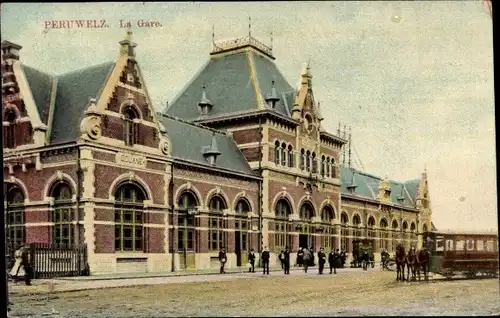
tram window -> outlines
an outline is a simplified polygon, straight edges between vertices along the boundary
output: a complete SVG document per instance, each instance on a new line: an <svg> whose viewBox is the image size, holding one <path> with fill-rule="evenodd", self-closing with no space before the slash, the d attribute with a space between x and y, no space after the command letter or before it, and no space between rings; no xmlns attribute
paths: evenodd
<svg viewBox="0 0 500 318"><path fill-rule="evenodd" d="M474 250L474 240L467 240L467 250Z"/></svg>
<svg viewBox="0 0 500 318"><path fill-rule="evenodd" d="M456 243L456 251L461 251L465 250L465 241L463 240L457 240Z"/></svg>
<svg viewBox="0 0 500 318"><path fill-rule="evenodd" d="M489 251L494 251L494 242L493 240L489 240L487 241L486 242L486 250Z"/></svg>
<svg viewBox="0 0 500 318"><path fill-rule="evenodd" d="M436 237L436 241L435 250L438 251L444 251L445 243L445 241L443 237Z"/></svg>
<svg viewBox="0 0 500 318"><path fill-rule="evenodd" d="M451 240L446 240L446 251L453 251L454 249L453 242L455 241Z"/></svg>
<svg viewBox="0 0 500 318"><path fill-rule="evenodd" d="M476 249L479 251L483 251L484 249L484 242L480 240L476 241Z"/></svg>

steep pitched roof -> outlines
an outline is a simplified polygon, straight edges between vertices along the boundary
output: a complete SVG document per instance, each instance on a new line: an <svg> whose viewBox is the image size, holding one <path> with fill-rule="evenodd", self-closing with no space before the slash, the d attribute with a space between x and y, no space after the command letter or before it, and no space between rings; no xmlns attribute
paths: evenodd
<svg viewBox="0 0 500 318"><path fill-rule="evenodd" d="M372 200L376 200L379 190L378 190L381 178L341 165L340 169L341 177L341 193L351 195L350 191L347 187L351 184L353 175L354 173L354 179L357 186L355 190L354 195ZM403 193L404 200L403 207L411 208L415 208L415 196L412 197L413 189L418 187L418 182L416 187L414 187L414 180L404 183L390 180L391 194L391 200L393 204L400 205L398 199L401 195ZM416 189L414 192L416 196ZM409 185L410 189L407 189Z"/></svg>
<svg viewBox="0 0 500 318"><path fill-rule="evenodd" d="M56 99L54 106L54 114L50 140L51 143L58 143L72 141L78 137L79 125L84 115L85 108L88 104L90 98L98 98L103 87L108 77L114 68L115 62L107 62L102 64L75 71L58 76L58 81Z"/></svg>
<svg viewBox="0 0 500 318"><path fill-rule="evenodd" d="M44 124L48 124L48 120L50 103L52 84L54 76L48 74L26 65L22 64L21 63L21 67L25 75L29 85L41 120Z"/></svg>
<svg viewBox="0 0 500 318"><path fill-rule="evenodd" d="M239 113L258 109L259 100L265 101L267 94L271 92L272 83L274 79L276 91L280 99L274 110L289 117L293 101L289 94L294 94L294 90L282 75L273 61L251 50L245 52L240 51L230 55L212 57L193 78L174 100L168 109L166 114L189 120L195 120L199 118L198 104L201 100L203 84L205 85L207 97L212 101L213 107L209 114L203 118L228 114ZM283 95L287 96L288 105L287 106Z"/></svg>
<svg viewBox="0 0 500 318"><path fill-rule="evenodd" d="M217 158L215 167L221 169L248 175L256 176L231 136L225 134L208 128L198 124L194 124L168 115L159 115L158 120L163 127L161 128L166 130L166 134L170 140L171 146L171 153L173 158L208 167L213 168L207 161L203 155L203 147L210 146L215 131L215 136L218 150L220 154ZM189 145L187 145L187 139L189 139Z"/></svg>

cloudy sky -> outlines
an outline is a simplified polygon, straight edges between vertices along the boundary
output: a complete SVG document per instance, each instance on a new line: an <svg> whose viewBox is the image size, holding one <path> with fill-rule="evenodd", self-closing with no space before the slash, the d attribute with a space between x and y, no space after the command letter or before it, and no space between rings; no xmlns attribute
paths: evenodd
<svg viewBox="0 0 500 318"><path fill-rule="evenodd" d="M22 45L21 58L24 63L50 73L58 74L115 59L119 51L118 42L125 36L119 20L132 22L138 58L156 109L161 110L167 100L172 100L209 57L213 24L216 40L248 35L248 16L252 17L252 34L264 43L270 43L270 31L274 33L274 52L277 64L292 85L296 85L303 63L310 59L316 100L321 100L325 129L336 132L339 121L352 127L354 150L358 155L357 166L370 173L400 181L418 178L426 166L434 211L433 217L437 228L474 229L497 229L492 21L481 1L364 2L297 2L207 3L3 4L1 8L2 38ZM46 20L89 19L105 20L110 28L90 29L44 29ZM163 26L154 28L137 28L138 20L157 21Z"/></svg>

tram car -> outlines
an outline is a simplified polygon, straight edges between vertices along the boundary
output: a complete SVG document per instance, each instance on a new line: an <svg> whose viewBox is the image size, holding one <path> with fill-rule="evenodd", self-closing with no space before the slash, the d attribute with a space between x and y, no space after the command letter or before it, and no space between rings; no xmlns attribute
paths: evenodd
<svg viewBox="0 0 500 318"><path fill-rule="evenodd" d="M375 264L375 259L373 251L373 242L367 239L363 239L365 240L353 240L352 245L353 243L353 259L351 262L350 267L353 268L361 268L363 265L363 255L362 251L361 246L365 246L368 250L368 262L367 266L371 266L371 268L374 268Z"/></svg>
<svg viewBox="0 0 500 318"><path fill-rule="evenodd" d="M498 277L499 265L498 242L498 233L480 233L453 231L438 231L436 232L427 232L423 234L423 242L430 253L429 268L429 272L441 275L449 279L460 276L465 277L470 279L482 277Z"/></svg>

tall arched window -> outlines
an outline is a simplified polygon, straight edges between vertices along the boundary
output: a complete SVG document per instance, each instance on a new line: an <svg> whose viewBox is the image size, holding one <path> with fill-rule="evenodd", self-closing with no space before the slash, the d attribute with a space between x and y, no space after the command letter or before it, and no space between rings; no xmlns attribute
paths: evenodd
<svg viewBox="0 0 500 318"><path fill-rule="evenodd" d="M306 152L306 158L305 156L306 164L306 171L308 171L308 173L311 169L311 153L308 149Z"/></svg>
<svg viewBox="0 0 500 318"><path fill-rule="evenodd" d="M311 157L312 163L312 173L317 173L317 167L318 165L317 161L316 154L314 151L312 154L312 159Z"/></svg>
<svg viewBox="0 0 500 318"><path fill-rule="evenodd" d="M392 245L393 249L395 249L397 245L397 239L400 233L399 234L398 227L398 222L395 220L393 220L392 223Z"/></svg>
<svg viewBox="0 0 500 318"><path fill-rule="evenodd" d="M326 159L324 155L321 158L321 163L320 172L322 177L325 177L326 167Z"/></svg>
<svg viewBox="0 0 500 318"><path fill-rule="evenodd" d="M143 191L136 184L127 183L120 186L117 190L115 196L115 251L143 251L143 244L144 240L143 235L143 213L145 196Z"/></svg>
<svg viewBox="0 0 500 318"><path fill-rule="evenodd" d="M384 219L383 218L380 222L380 236L379 234L380 240L380 247L386 250L390 249L389 248L389 235L387 230L388 224L386 220Z"/></svg>
<svg viewBox="0 0 500 318"><path fill-rule="evenodd" d="M341 215L341 249L342 249L346 252L350 251L349 250L349 246L348 242L349 242L348 236L349 236L348 224L349 222L347 214L344 211Z"/></svg>
<svg viewBox="0 0 500 318"><path fill-rule="evenodd" d="M414 246L418 245L417 244L417 236L415 232L416 228L416 226L414 222L411 222L410 226L411 238L411 244Z"/></svg>
<svg viewBox="0 0 500 318"><path fill-rule="evenodd" d="M218 195L214 195L209 202L209 211L211 214L209 220L209 234L208 242L210 251L217 251L224 247L224 235L223 212L226 208L227 210L227 205L225 201L222 197Z"/></svg>
<svg viewBox="0 0 500 318"><path fill-rule="evenodd" d="M330 159L328 156L326 159L326 176L329 177L331 176L331 168Z"/></svg>
<svg viewBox="0 0 500 318"><path fill-rule="evenodd" d="M53 227L52 242L57 246L61 246L70 247L74 242L74 231L72 222L74 219L74 210L72 200L72 191L68 184L64 183L58 183L52 191L52 196L54 199L53 213L52 215Z"/></svg>
<svg viewBox="0 0 500 318"><path fill-rule="evenodd" d="M405 220L402 225L403 235L404 245L406 250L408 250L410 246L410 242L409 239L410 239L408 231L408 224Z"/></svg>
<svg viewBox="0 0 500 318"><path fill-rule="evenodd" d="M281 161L281 150L280 143L281 142L277 141L275 143L275 156L274 161L276 165L279 165Z"/></svg>
<svg viewBox="0 0 500 318"><path fill-rule="evenodd" d="M294 162L295 162L294 158L294 154L292 145L289 145L288 148L288 167L294 167Z"/></svg>
<svg viewBox="0 0 500 318"><path fill-rule="evenodd" d="M4 140L4 147L8 149L12 149L16 147L16 123L17 115L16 113L13 109L9 108L5 110L4 117L4 133L5 131Z"/></svg>
<svg viewBox="0 0 500 318"><path fill-rule="evenodd" d="M138 124L133 121L139 118L137 111L131 105L125 108L123 113L124 117L124 141L127 146L131 146L137 143L139 138Z"/></svg>
<svg viewBox="0 0 500 318"><path fill-rule="evenodd" d="M194 194L189 191L183 192L178 201L178 206L179 210L178 217L178 224L177 234L178 242L178 249L181 250L190 251L194 250L195 234L195 219L194 214L190 214L190 211L195 210L198 205L198 200Z"/></svg>
<svg viewBox="0 0 500 318"><path fill-rule="evenodd" d="M376 234L375 233L374 226L375 228L375 220L373 216L370 216L368 219L368 224L367 222L368 230L368 235L366 235L370 238L375 238Z"/></svg>
<svg viewBox="0 0 500 318"><path fill-rule="evenodd" d="M249 248L248 243L248 231L250 228L248 221L248 215L251 211L250 204L245 198L240 198L237 203L235 209L236 216L235 217L235 236L240 236L235 238L235 245L239 244L239 247L235 246L237 252L239 251L240 253L248 251ZM240 257L240 265L241 263L241 255ZM237 264L238 262L238 255L237 257Z"/></svg>
<svg viewBox="0 0 500 318"><path fill-rule="evenodd" d="M282 143L281 148L282 153L281 164L285 167L287 166L288 154L287 145L284 143Z"/></svg>
<svg viewBox="0 0 500 318"><path fill-rule="evenodd" d="M292 213L291 206L286 199L280 199L277 203L275 209L274 232L274 243L272 247L271 247L274 251L278 252L286 248L285 247L290 245L291 239L288 233L291 229L289 228L288 219L289 215ZM269 229L273 229L272 225L270 225Z"/></svg>
<svg viewBox="0 0 500 318"><path fill-rule="evenodd" d="M353 235L356 239L360 239L362 237L361 220L358 214L354 215L353 220L354 231Z"/></svg>
<svg viewBox="0 0 500 318"><path fill-rule="evenodd" d="M305 150L303 149L301 149L300 158L300 168L301 170L305 170L306 168L306 157Z"/></svg>
<svg viewBox="0 0 500 318"><path fill-rule="evenodd" d="M336 170L335 164L335 160L336 159L332 158L330 160L330 171L329 175L331 178L335 178L336 176L335 168Z"/></svg>
<svg viewBox="0 0 500 318"><path fill-rule="evenodd" d="M429 231L428 230L427 224L424 224L423 227L423 231L424 233Z"/></svg>
<svg viewBox="0 0 500 318"><path fill-rule="evenodd" d="M7 225L6 223L8 237L10 246L9 247L15 250L21 247L25 242L25 230L24 205L25 197L23 193L20 188L16 186L12 186L7 193Z"/></svg>
<svg viewBox="0 0 500 318"><path fill-rule="evenodd" d="M321 236L321 246L327 250L332 250L335 248L334 243L334 237L335 233L334 228L331 223L335 216L334 211L332 207L327 205L322 209L321 214L321 222L326 225Z"/></svg>

